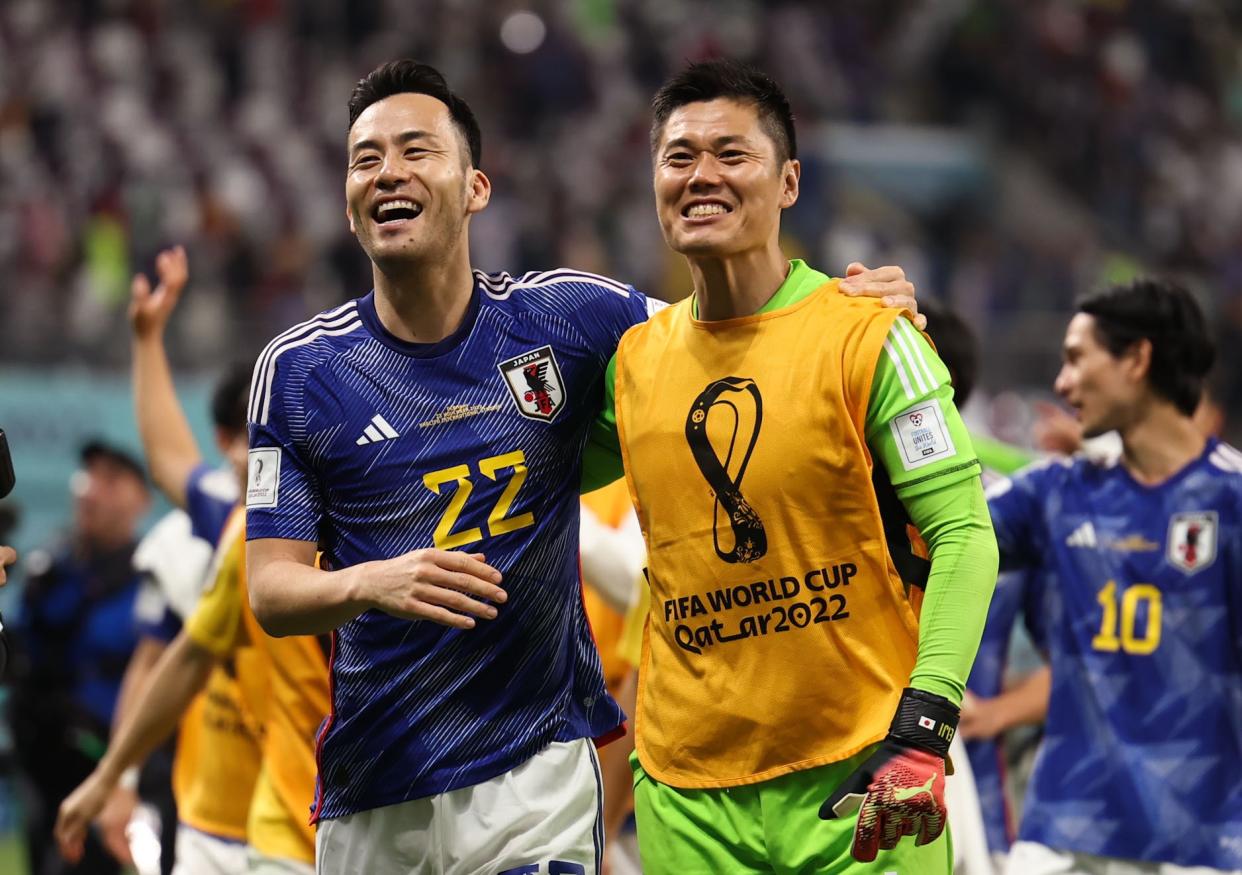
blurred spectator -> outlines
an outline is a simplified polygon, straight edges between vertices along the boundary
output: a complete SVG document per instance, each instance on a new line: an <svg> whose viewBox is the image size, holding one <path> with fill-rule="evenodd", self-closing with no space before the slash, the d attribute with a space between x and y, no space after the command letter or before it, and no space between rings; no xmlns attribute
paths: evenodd
<svg viewBox="0 0 1242 875"><path fill-rule="evenodd" d="M150 497L143 469L129 453L97 440L83 446L80 469L70 478L74 507L72 527L63 543L31 554L25 562L27 578L14 650L12 720L19 765L37 796L28 825L29 846L36 875L65 872L118 873L118 864L95 842L80 866L69 869L57 855L50 835L58 802L86 776L104 750L123 674L136 641L134 606L140 580L131 563L139 524L149 509Z"/></svg>
<svg viewBox="0 0 1242 875"><path fill-rule="evenodd" d="M0 322L13 328L0 355L10 359L121 363L120 328L128 273L171 239L187 240L199 290L169 332L179 365L206 366L237 342L250 346L306 315L364 291L369 276L342 218L345 97L355 78L382 59L408 54L440 66L475 104L485 131L484 166L496 184L494 203L475 226L475 258L484 269L565 263L618 276L667 299L685 294L684 278L670 270L653 216L649 186L646 104L654 85L686 61L726 53L755 61L780 77L807 134L803 196L788 221L797 247L832 263L857 259L906 265L924 293L942 292L989 338L984 369L994 390L1009 377L1041 386L1055 362L1031 343L1030 315L1065 310L1076 291L1137 267L1177 271L1211 293L1223 332L1242 337L1242 150L1235 135L1242 108L1242 53L1235 51L1242 14L1228 4L1066 0L957 0L942 4L697 1L497 4L480 0L259 3L15 0L0 7L0 270L16 293L0 297ZM980 145L980 187L953 190L936 157L873 164L869 178L818 134L820 121L860 125L867 161L892 153L873 133L885 124L904 125L895 138L948 127ZM1241 361L1224 361L1226 403L1242 397Z"/></svg>
<svg viewBox="0 0 1242 875"><path fill-rule="evenodd" d="M7 580L6 567L17 562L17 553L12 547L0 545L0 585L4 584Z"/></svg>

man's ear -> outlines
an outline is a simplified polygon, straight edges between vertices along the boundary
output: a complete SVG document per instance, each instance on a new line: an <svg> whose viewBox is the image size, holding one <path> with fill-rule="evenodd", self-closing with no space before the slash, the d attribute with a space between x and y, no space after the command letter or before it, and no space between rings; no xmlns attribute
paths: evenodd
<svg viewBox="0 0 1242 875"><path fill-rule="evenodd" d="M787 209L795 204L798 198L800 189L800 180L801 164L797 159L790 159L785 162L782 172L782 178L783 188L780 203L781 209Z"/></svg>
<svg viewBox="0 0 1242 875"><path fill-rule="evenodd" d="M1141 338L1133 343L1125 352L1123 356L1127 372L1136 381L1146 380L1150 375L1152 356L1152 344L1149 338Z"/></svg>
<svg viewBox="0 0 1242 875"><path fill-rule="evenodd" d="M352 213L349 207L345 206L345 212L349 229L352 234L356 235L357 233Z"/></svg>
<svg viewBox="0 0 1242 875"><path fill-rule="evenodd" d="M489 178L480 170L472 167L471 172L472 176L470 182L467 205L467 214L473 214L481 211L490 203L491 185Z"/></svg>

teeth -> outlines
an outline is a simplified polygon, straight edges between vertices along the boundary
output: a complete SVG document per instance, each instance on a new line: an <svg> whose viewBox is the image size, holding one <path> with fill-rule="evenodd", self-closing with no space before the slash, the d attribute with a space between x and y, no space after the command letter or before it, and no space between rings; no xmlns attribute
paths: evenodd
<svg viewBox="0 0 1242 875"><path fill-rule="evenodd" d="M398 200L382 204L378 209L378 214L382 215L386 212L399 209L403 209L413 211L418 211L416 205L411 200Z"/></svg>
<svg viewBox="0 0 1242 875"><path fill-rule="evenodd" d="M726 208L719 204L695 204L688 209L687 214L690 217L700 217L723 214L727 212Z"/></svg>

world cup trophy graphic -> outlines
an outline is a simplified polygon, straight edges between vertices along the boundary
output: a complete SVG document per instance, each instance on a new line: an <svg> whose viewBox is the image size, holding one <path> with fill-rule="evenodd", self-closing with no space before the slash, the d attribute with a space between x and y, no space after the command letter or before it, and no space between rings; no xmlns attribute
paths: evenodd
<svg viewBox="0 0 1242 875"><path fill-rule="evenodd" d="M730 564L754 562L767 553L767 538L762 519L742 493L741 486L762 426L762 397L752 378L726 377L712 382L696 397L687 416L685 434L695 462L714 493L713 518L713 541L717 557ZM718 409L721 415L733 417L732 432L722 461L708 434L708 421L713 409ZM722 508L731 530L733 543L731 549L722 549L720 534L720 512ZM739 432L748 428L737 405L749 402L753 403L754 415L746 436L739 442ZM735 475L728 473L737 460ZM746 449L737 455L743 441Z"/></svg>

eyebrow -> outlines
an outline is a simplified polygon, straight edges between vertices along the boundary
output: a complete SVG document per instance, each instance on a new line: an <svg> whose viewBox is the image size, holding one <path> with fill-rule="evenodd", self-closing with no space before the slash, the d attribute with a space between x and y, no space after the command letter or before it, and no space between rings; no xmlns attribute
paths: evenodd
<svg viewBox="0 0 1242 875"><path fill-rule="evenodd" d="M397 143L403 145L413 141L427 139L434 140L436 135L426 130L406 130L394 138ZM366 139L353 144L348 153L352 156L363 149L370 149L381 150L381 143L375 139Z"/></svg>
<svg viewBox="0 0 1242 875"><path fill-rule="evenodd" d="M735 143L749 145L747 138L741 135L722 135L711 141L711 145L716 148ZM689 137L680 137L665 144L663 152L673 148L691 148L694 144Z"/></svg>

